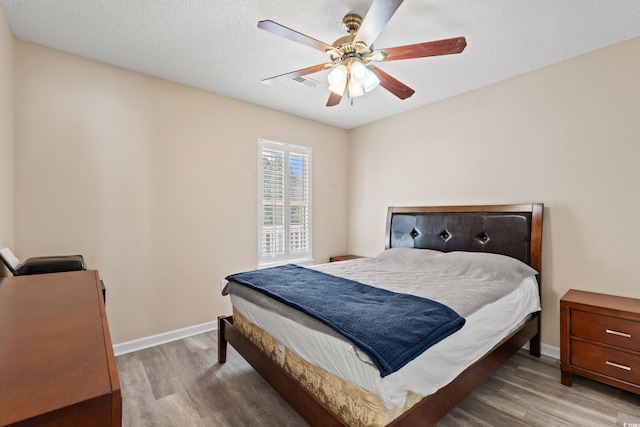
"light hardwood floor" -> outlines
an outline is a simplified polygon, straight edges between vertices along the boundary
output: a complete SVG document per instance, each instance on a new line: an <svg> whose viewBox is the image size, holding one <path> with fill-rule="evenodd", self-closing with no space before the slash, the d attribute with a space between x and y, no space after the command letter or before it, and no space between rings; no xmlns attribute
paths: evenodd
<svg viewBox="0 0 640 427"><path fill-rule="evenodd" d="M183 426L187 427L246 426L303 426L307 425L230 346L226 365L217 365L217 337L215 331L116 357L121 382L123 401L123 425L127 427L148 426ZM640 396L577 377L572 388L560 384L559 361L548 357L532 358L525 352L520 352L440 422L438 427L459 426L511 426L541 426L597 427L601 426L640 427Z"/></svg>

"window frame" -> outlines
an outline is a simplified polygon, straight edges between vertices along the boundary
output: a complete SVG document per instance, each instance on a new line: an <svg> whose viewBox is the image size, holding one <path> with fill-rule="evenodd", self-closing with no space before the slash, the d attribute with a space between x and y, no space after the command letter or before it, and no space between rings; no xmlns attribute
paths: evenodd
<svg viewBox="0 0 640 427"><path fill-rule="evenodd" d="M279 142L260 138L258 146L258 268L262 268L289 263L308 264L313 263L312 252L312 149L308 147ZM283 169L282 173L283 183L283 196L282 206L283 222L282 226L284 253L265 252L264 248L268 236L274 241L274 235L266 236L265 229L265 200L264 196L265 172L263 158L266 149L275 152L281 152L283 156ZM306 156L306 185L303 190L306 195L307 218L306 227L302 227L307 236L307 251L291 253L291 243L295 236L292 233L291 211L294 206L291 201L291 183L289 178L291 174L291 155ZM299 242L300 235L296 236ZM276 231L277 224L273 226Z"/></svg>

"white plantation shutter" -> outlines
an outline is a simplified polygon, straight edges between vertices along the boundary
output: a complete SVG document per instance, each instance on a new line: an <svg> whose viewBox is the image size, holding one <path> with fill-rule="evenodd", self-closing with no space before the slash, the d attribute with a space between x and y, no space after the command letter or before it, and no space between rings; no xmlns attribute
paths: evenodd
<svg viewBox="0 0 640 427"><path fill-rule="evenodd" d="M259 265L265 265L295 261L299 262L311 260L311 148L285 144L259 139Z"/></svg>

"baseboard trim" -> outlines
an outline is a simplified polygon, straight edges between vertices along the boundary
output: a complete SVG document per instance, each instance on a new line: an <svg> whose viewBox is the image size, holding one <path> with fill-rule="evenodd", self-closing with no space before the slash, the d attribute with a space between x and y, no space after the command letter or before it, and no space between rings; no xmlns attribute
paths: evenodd
<svg viewBox="0 0 640 427"><path fill-rule="evenodd" d="M544 344L541 344L541 354L555 359L560 360L560 350L559 348ZM529 343L527 343L522 347L527 350L529 349Z"/></svg>
<svg viewBox="0 0 640 427"><path fill-rule="evenodd" d="M115 356L117 356L144 349L185 338L202 333L212 331L217 329L217 321L214 321L188 327L167 332L117 344L113 346Z"/></svg>
<svg viewBox="0 0 640 427"><path fill-rule="evenodd" d="M541 344L541 354L555 359L560 360L560 350L559 348L544 344Z"/></svg>

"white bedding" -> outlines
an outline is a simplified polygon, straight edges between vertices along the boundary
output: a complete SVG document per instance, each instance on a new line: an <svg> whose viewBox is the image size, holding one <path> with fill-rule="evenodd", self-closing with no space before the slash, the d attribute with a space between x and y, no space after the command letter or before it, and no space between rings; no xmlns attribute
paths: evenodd
<svg viewBox="0 0 640 427"><path fill-rule="evenodd" d="M423 396L431 394L450 382L465 369L478 360L528 319L529 314L540 310L538 286L534 277L526 277L518 287L507 295L483 307L466 317L466 323L461 330L436 344L398 371L382 378L376 368L362 361L350 343L320 332L305 327L296 322L262 308L236 295L231 294L231 301L235 308L250 321L266 331L289 349L310 362L377 395L388 408L403 407L408 390Z"/></svg>

